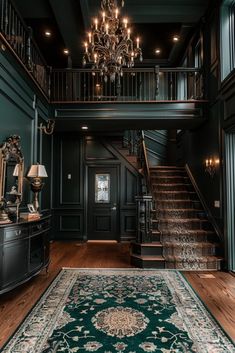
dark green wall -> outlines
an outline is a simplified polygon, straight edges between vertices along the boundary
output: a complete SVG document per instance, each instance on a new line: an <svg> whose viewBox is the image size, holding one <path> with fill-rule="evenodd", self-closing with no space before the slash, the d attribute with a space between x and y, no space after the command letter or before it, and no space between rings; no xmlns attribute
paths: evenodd
<svg viewBox="0 0 235 353"><path fill-rule="evenodd" d="M9 52L0 50L0 144L4 141L11 135L15 134L21 136L21 146L24 157L25 165L25 176L31 164L38 162L45 165L49 178L45 180L45 186L41 196L42 201L41 206L42 209L50 209L50 199L51 155L51 137L42 133L38 128L41 123L45 123L48 118L48 103L32 84L20 66ZM23 201L21 207L23 207L32 200L32 195L30 195L30 187L26 179L24 182L24 190Z"/></svg>
<svg viewBox="0 0 235 353"><path fill-rule="evenodd" d="M206 114L207 122L197 129L189 131L182 131L178 136L178 160L188 164L199 188L211 213L220 229L224 234L225 200L224 167L225 156L224 153L224 134L226 128L234 124L235 106L234 82L234 72L228 79L221 83L220 66L220 8L218 4L207 13L206 21L202 23L198 33L198 39L201 35L201 39L204 49L203 54L204 68L206 79L204 85L204 89L209 102L208 112ZM205 160L211 157L220 159L220 163L213 178L210 177L205 171ZM189 58L189 62L193 60L193 40L190 44L186 54ZM220 208L216 208L214 204L216 200L220 201Z"/></svg>
<svg viewBox="0 0 235 353"><path fill-rule="evenodd" d="M89 166L117 166L119 183L119 193L120 197L118 206L118 219L119 227L118 232L120 235L119 240L128 240L135 239L136 231L136 212L135 197L138 193L139 183L137 170L131 166L112 144L112 138L105 137L89 136L85 137L78 133L57 133L54 137L54 146L53 150L54 158L54 169L53 208L55 224L54 235L54 239L70 239L87 240L87 214L88 194L87 175ZM67 177L71 174L71 178Z"/></svg>

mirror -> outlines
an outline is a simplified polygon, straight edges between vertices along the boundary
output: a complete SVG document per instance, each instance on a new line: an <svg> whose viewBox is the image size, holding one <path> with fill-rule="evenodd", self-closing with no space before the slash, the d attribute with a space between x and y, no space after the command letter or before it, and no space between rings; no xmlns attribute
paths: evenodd
<svg viewBox="0 0 235 353"><path fill-rule="evenodd" d="M11 135L0 147L0 204L0 223L6 223L10 222L8 216L5 211L7 207L10 212L15 207L16 218L18 219L18 211L22 198L23 179L24 165L24 159L21 151L20 142L20 137L16 135Z"/></svg>

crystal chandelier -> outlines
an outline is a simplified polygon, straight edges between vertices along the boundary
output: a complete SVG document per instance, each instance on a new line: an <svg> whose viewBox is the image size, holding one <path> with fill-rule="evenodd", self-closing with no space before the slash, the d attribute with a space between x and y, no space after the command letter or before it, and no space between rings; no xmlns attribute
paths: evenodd
<svg viewBox="0 0 235 353"><path fill-rule="evenodd" d="M88 34L88 40L84 43L85 49L83 60L84 67L88 63L92 64L93 75L97 69L102 77L103 75L106 83L109 76L112 82L114 82L116 77L120 78L123 74L122 70L124 66L130 68L134 67L134 62L138 57L142 62L142 51L140 47L140 40L138 36L134 42L131 38L131 30L127 18L120 19L120 11L118 7L118 0L101 0L101 15L99 18L95 18L90 31ZM120 6L124 7L124 0L122 0Z"/></svg>

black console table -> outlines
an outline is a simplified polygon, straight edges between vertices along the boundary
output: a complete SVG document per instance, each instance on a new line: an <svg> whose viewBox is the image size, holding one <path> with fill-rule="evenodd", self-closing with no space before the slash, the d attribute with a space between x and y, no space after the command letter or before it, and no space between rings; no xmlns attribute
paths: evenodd
<svg viewBox="0 0 235 353"><path fill-rule="evenodd" d="M12 289L25 282L40 272L44 268L48 267L49 263L49 255L50 253L49 249L50 215L43 215L40 219L31 221L20 221L16 223L12 223L0 225L0 294L4 293Z"/></svg>

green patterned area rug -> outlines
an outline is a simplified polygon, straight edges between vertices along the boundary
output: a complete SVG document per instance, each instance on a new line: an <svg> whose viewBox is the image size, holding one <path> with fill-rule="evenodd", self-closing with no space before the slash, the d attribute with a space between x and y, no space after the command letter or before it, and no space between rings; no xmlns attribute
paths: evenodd
<svg viewBox="0 0 235 353"><path fill-rule="evenodd" d="M3 350L4 353L49 353L62 352L66 353L75 352L120 353L142 353L146 352L169 353L173 352L182 353L224 353L235 352L235 347L209 313L181 274L177 271L135 270L102 270L80 269L63 269L54 281Z"/></svg>

